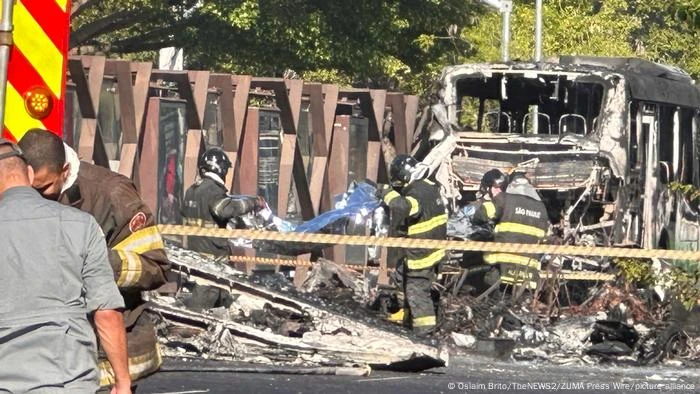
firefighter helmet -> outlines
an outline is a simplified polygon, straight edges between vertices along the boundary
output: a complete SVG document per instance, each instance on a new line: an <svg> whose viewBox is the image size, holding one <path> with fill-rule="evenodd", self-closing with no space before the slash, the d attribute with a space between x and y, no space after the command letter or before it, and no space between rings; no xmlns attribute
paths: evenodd
<svg viewBox="0 0 700 394"><path fill-rule="evenodd" d="M226 153L220 148L216 147L213 147L206 150L199 159L198 167L201 174L207 172L211 172L217 175L223 179L232 165Z"/></svg>
<svg viewBox="0 0 700 394"><path fill-rule="evenodd" d="M407 185L412 179L413 174L419 162L414 157L404 154L402 154L397 156L392 162L390 168L390 176L391 182L393 187L401 187Z"/></svg>
<svg viewBox="0 0 700 394"><path fill-rule="evenodd" d="M489 194L491 187L496 186L504 190L507 185L508 181L508 177L504 173L497 169L491 169L485 173L482 177L480 186L479 191L485 194Z"/></svg>

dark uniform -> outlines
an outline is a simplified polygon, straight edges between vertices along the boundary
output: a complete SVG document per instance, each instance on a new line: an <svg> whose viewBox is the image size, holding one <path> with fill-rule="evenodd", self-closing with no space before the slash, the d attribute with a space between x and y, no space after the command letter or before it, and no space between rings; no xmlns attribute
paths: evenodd
<svg viewBox="0 0 700 394"><path fill-rule="evenodd" d="M498 194L491 200L482 201L473 218L474 223L485 223L489 221L495 221L494 242L519 243L536 244L545 237L549 224L546 208L535 188L523 177L517 177L508 186L505 192ZM540 268L540 255L526 255L496 252L498 253L484 253L484 260L487 264L499 266L501 282L505 284L520 285L533 289L537 287L538 275Z"/></svg>
<svg viewBox="0 0 700 394"><path fill-rule="evenodd" d="M131 180L105 168L86 163L81 161L76 181L61 195L59 202L69 205L91 214L102 228L109 250L109 260L114 273L114 277L125 302L124 320L127 332L127 348L129 360L129 369L132 380L145 376L157 370L163 362L157 343L154 326L148 315L143 314L145 304L141 296L141 291L156 289L166 282L166 273L170 265L164 249L163 241L150 211L138 194ZM100 351L100 386L114 384L114 376L111 367L104 354Z"/></svg>
<svg viewBox="0 0 700 394"><path fill-rule="evenodd" d="M212 215L214 204L223 199L227 198L227 191L224 185L209 177L204 176L186 190L182 213L185 225L202 227L217 228L225 228L228 220L219 218ZM212 254L216 256L230 255L226 238L219 238L195 236L190 236L188 239L188 248L198 252Z"/></svg>
<svg viewBox="0 0 700 394"><path fill-rule="evenodd" d="M422 179L409 184L403 188L401 194L393 189L384 195L383 200L389 207L391 211L391 221L390 236L405 235L410 238L446 240L446 233L447 213L439 191L439 187L432 181ZM435 279L439 264L445 258L445 250L406 249L402 267L396 269L403 269L403 277L395 278L401 282L412 318L412 327L418 331L428 331L436 325L435 308L430 293L432 283Z"/></svg>

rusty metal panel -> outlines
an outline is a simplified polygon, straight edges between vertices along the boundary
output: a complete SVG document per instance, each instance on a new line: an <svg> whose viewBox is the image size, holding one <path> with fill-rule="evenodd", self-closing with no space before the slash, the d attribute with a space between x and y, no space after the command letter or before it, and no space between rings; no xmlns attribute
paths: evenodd
<svg viewBox="0 0 700 394"><path fill-rule="evenodd" d="M325 175L329 144L326 139L325 110L323 100L323 85L314 83L304 85L304 94L309 96L309 110L311 117L311 127L313 135L313 143L311 155L313 156L311 175L309 181L309 192L314 214L318 214L320 208L321 196L323 189L323 182Z"/></svg>
<svg viewBox="0 0 700 394"><path fill-rule="evenodd" d="M398 155L399 154L405 154L409 152L408 145L408 141L406 121L406 107L403 94L399 93L387 93L387 101L392 111L394 139L394 144Z"/></svg>
<svg viewBox="0 0 700 394"><path fill-rule="evenodd" d="M86 57L71 57L68 62L68 67L70 74L70 78L74 83L82 118L97 118L97 111L99 104L100 91L104 74L105 61L104 57L97 57L91 62L89 68L85 66L84 62ZM86 68L88 68L88 74L84 73Z"/></svg>
<svg viewBox="0 0 700 394"><path fill-rule="evenodd" d="M350 115L338 115L336 119L330 154L328 173L328 185L331 198L344 193L347 189L348 183L348 161L349 141L350 119Z"/></svg>
<svg viewBox="0 0 700 394"><path fill-rule="evenodd" d="M193 101L196 109L196 114L201 128L203 123L209 84L210 71L188 71L188 77L192 84Z"/></svg>
<svg viewBox="0 0 700 394"><path fill-rule="evenodd" d="M381 142L377 141L369 141L367 151L367 171L366 178L371 180L377 183L380 166L381 158Z"/></svg>
<svg viewBox="0 0 700 394"><path fill-rule="evenodd" d="M232 79L231 74L211 74L209 80L209 87L219 90L219 106L221 109L221 114L223 129L223 150L238 151L238 144L235 120L234 115L235 111L234 104L234 97Z"/></svg>
<svg viewBox="0 0 700 394"><path fill-rule="evenodd" d="M294 134L296 134L296 130L298 126L299 122L299 118L301 109L301 103L303 88L303 80L293 79L294 80L286 79L284 82L287 89L287 95L289 103L289 110L291 114L294 126ZM282 110L282 107L279 108Z"/></svg>
<svg viewBox="0 0 700 394"><path fill-rule="evenodd" d="M286 217L289 197L293 176L293 171L296 147L296 134L285 134L283 135L280 164L277 213L279 217L284 218Z"/></svg>
<svg viewBox="0 0 700 394"><path fill-rule="evenodd" d="M97 128L97 120L94 118L84 118L81 120L80 133L77 152L79 157L83 160L90 162L92 162L95 151Z"/></svg>
<svg viewBox="0 0 700 394"><path fill-rule="evenodd" d="M139 138L143 129L143 125L150 85L150 82L153 66L151 62L135 62L131 64L131 72L135 74L133 89L133 94L135 113L135 122L137 131Z"/></svg>
<svg viewBox="0 0 700 394"><path fill-rule="evenodd" d="M195 181L196 177L198 174L198 164L199 154L202 148L202 130L189 130L187 136L183 169L183 194Z"/></svg>
<svg viewBox="0 0 700 394"><path fill-rule="evenodd" d="M372 103L372 110L365 116L368 116L370 121L369 140L372 141L380 141L383 134L383 129L385 113L387 92L386 90L372 89L370 92Z"/></svg>
<svg viewBox="0 0 700 394"><path fill-rule="evenodd" d="M295 139L293 170L294 183L296 187L297 199L299 203L303 220L310 220L315 216L308 183L306 176L306 171L300 149Z"/></svg>
<svg viewBox="0 0 700 394"><path fill-rule="evenodd" d="M339 95L339 89L337 85L327 84L323 84L324 104L324 113L325 135L326 148L329 149L334 125L335 113Z"/></svg>
<svg viewBox="0 0 700 394"><path fill-rule="evenodd" d="M233 111L235 126L235 131L234 135L235 139L235 145L229 145L224 137L224 149L237 152L241 141L244 130L246 118L249 96L251 85L252 77L248 75L235 75L231 77L232 82L235 87L235 94L233 100Z"/></svg>
<svg viewBox="0 0 700 394"><path fill-rule="evenodd" d="M80 136L78 143L77 152L80 158L87 161L93 161L96 152L104 151L104 149L94 149L98 143L97 134L97 111L99 107L100 93L104 77L105 61L104 57L79 57L77 58L71 58L68 63L71 74L71 79L76 86L76 92L81 113ZM88 75L85 74L85 68L88 68Z"/></svg>
<svg viewBox="0 0 700 394"><path fill-rule="evenodd" d="M242 142L240 149L240 163L239 170L236 175L234 189L235 193L257 195L258 189L258 153L259 145L258 141L259 137L259 109L255 107L250 107L247 112L245 127Z"/></svg>
<svg viewBox="0 0 700 394"><path fill-rule="evenodd" d="M120 154L119 173L131 178L133 174L134 161L136 156L136 150L132 147L128 147L129 144L137 144L139 139L139 135L136 124L136 120L131 69L131 65L128 61L118 60L108 60L105 69L107 74L116 76L119 102L120 121L122 148Z"/></svg>
<svg viewBox="0 0 700 394"><path fill-rule="evenodd" d="M416 125L416 121L419 109L419 100L418 96L410 95L404 95L404 101L406 110L405 113L407 136L406 142L407 142L406 148L407 152L411 152L412 148L412 142L414 138L415 131Z"/></svg>
<svg viewBox="0 0 700 394"><path fill-rule="evenodd" d="M141 158L138 169L139 190L142 198L151 211L155 214L157 210L158 184L158 170L157 166L159 138L160 100L158 97L151 97L148 101L143 139L143 144L141 150Z"/></svg>
<svg viewBox="0 0 700 394"><path fill-rule="evenodd" d="M187 126L188 129L202 129L201 120L197 114L198 114L194 99L194 93L190 81L188 72L184 71L177 71L155 70L152 74L152 78L175 83L177 87L179 98L186 101L186 113L188 125Z"/></svg>
<svg viewBox="0 0 700 394"><path fill-rule="evenodd" d="M285 134L296 134L296 128L298 124L298 120L301 107L301 98L303 87L303 81L299 80L286 80L279 78L253 78L251 82L251 88L259 88L273 91L275 95L275 100L280 111L282 127Z"/></svg>

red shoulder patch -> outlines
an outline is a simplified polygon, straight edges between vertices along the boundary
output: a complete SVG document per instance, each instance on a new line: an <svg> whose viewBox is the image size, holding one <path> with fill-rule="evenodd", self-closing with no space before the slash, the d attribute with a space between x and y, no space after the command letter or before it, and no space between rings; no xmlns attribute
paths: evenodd
<svg viewBox="0 0 700 394"><path fill-rule="evenodd" d="M129 229L132 233L137 231L145 227L146 221L146 216L144 212L139 212L133 216L129 223Z"/></svg>

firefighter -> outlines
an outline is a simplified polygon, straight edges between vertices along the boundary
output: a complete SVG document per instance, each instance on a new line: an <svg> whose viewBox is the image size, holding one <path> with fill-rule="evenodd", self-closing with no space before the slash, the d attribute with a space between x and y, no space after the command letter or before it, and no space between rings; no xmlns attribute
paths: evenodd
<svg viewBox="0 0 700 394"><path fill-rule="evenodd" d="M393 161L390 167L391 185L378 185L378 195L390 209L390 236L405 236L409 238L446 240L447 212L438 185L422 176L416 159L408 155L398 155ZM436 309L431 296L432 283L435 279L440 265L446 254L444 249L430 250L432 249L404 249L405 256L399 258L393 278L396 283L404 291L405 303L411 316L410 325L418 335L426 335L433 331L436 325Z"/></svg>
<svg viewBox="0 0 700 394"><path fill-rule="evenodd" d="M157 344L154 325L149 315L144 313L145 305L141 295L142 291L157 289L166 282L166 275L170 267L162 239L151 212L140 197L131 180L108 169L80 161L76 153L54 134L45 130L33 129L26 133L19 142L27 161L36 170L33 186L45 197L79 209L94 216L104 233L109 251L109 260L117 284L125 302L124 321L127 332L127 349L129 360L129 372L133 381L156 371L162 363L161 354ZM112 368L100 350L100 386L106 386L114 383Z"/></svg>
<svg viewBox="0 0 700 394"><path fill-rule="evenodd" d="M239 222L231 223L231 221L265 206L265 202L260 197L243 195L228 195L224 180L232 164L226 154L221 148L213 147L205 151L198 161L199 176L195 183L186 191L182 214L186 225L210 228L226 228L231 224L238 229ZM222 238L198 237L189 237L188 248L198 252L213 255L218 258L228 257L230 255L226 240Z"/></svg>
<svg viewBox="0 0 700 394"><path fill-rule="evenodd" d="M212 213L215 203L227 197L227 189L225 185L225 178L231 166L231 162L225 152L216 146L208 149L203 153L198 162L199 178L186 190L182 213L185 225L202 227L219 228L225 228L227 224L227 219L215 217ZM188 237L188 248L198 252L211 254L218 257L230 255L225 238L198 237Z"/></svg>
<svg viewBox="0 0 700 394"><path fill-rule="evenodd" d="M537 191L530 183L523 172L513 172L510 182L505 174L496 169L492 169L485 173L482 178L480 190L483 196L472 220L477 224L482 224L490 221L495 223L494 236L494 242L517 243L538 243L544 238L549 227L549 222L546 208ZM533 290L537 287L538 275L540 268L539 256L497 252L484 254L484 262L499 269L492 272L500 275L500 280L502 284ZM487 273L487 282L494 283L499 279Z"/></svg>

